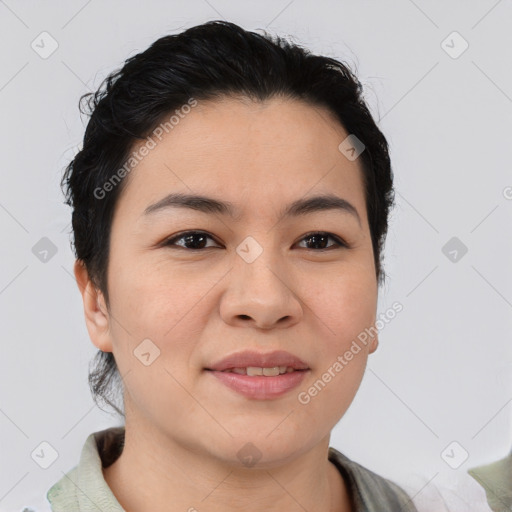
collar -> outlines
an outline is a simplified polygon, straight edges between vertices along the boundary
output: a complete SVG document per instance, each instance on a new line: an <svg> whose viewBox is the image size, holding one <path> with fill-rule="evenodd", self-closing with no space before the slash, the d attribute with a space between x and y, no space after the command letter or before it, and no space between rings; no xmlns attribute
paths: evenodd
<svg viewBox="0 0 512 512"><path fill-rule="evenodd" d="M124 445L124 427L113 427L89 435L82 449L80 460L78 465L60 479L47 493L47 498L51 505L53 512L69 512L70 510L84 512L125 512L118 502L104 478L102 468L111 464L120 454Z"/></svg>

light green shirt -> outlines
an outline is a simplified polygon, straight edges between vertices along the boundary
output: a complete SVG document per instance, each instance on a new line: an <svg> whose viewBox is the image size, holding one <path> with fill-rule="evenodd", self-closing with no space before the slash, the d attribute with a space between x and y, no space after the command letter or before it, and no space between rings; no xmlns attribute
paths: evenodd
<svg viewBox="0 0 512 512"><path fill-rule="evenodd" d="M89 435L83 447L79 463L50 488L46 495L53 512L120 512L124 511L104 479L102 469L113 463L121 453L124 443L124 427L113 427ZM416 508L408 496L399 486L352 461L330 446L328 459L335 464L347 485L348 491L352 499L354 512L417 512Z"/></svg>
<svg viewBox="0 0 512 512"><path fill-rule="evenodd" d="M468 472L485 490L489 505L494 512L512 512L512 451L508 456L500 460L490 464L472 468Z"/></svg>

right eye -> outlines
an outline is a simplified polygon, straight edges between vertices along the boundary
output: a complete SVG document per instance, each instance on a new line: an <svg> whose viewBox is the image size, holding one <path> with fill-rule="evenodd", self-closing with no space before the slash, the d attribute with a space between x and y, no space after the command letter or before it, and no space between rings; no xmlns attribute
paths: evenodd
<svg viewBox="0 0 512 512"><path fill-rule="evenodd" d="M205 246L206 241L209 237L209 239L213 240L212 236L205 232L199 231L188 231L172 237L164 242L163 245L164 247L173 246L177 246L192 250L200 250L206 248L212 248L212 246ZM178 244L175 242L183 240L183 243Z"/></svg>

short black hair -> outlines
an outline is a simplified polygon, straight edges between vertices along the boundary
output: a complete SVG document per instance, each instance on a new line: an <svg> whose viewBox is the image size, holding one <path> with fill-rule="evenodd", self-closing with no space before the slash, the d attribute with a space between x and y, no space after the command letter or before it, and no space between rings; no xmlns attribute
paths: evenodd
<svg viewBox="0 0 512 512"><path fill-rule="evenodd" d="M107 307L110 311L107 281L110 233L115 205L126 183L125 177L105 195L97 193L126 163L135 144L144 139L171 113L190 102L191 97L197 100L215 100L227 97L242 97L257 101L280 97L301 100L311 105L327 108L350 134L355 136L366 146L359 157L363 171L366 207L373 248L377 280L380 285L384 282L381 254L387 232L389 212L394 203L393 177L386 139L377 126L363 98L362 85L347 65L330 57L315 55L308 50L281 37L247 31L233 23L217 20L192 27L178 34L163 36L145 50L127 59L122 67L105 78L96 92L83 95L79 103L80 112L90 117L84 135L83 146L66 168L61 184L66 198L65 203L72 207L72 225L76 258L85 266L93 283L104 295ZM120 379L113 353L99 351L96 356L95 367L89 371L89 382L96 405L100 398L124 417L123 412L112 402L114 381Z"/></svg>

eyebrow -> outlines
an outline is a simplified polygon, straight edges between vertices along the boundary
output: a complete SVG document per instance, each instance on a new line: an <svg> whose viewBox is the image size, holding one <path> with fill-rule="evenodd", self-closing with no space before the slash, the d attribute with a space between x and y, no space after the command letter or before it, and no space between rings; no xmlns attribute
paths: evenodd
<svg viewBox="0 0 512 512"><path fill-rule="evenodd" d="M228 216L232 218L239 218L236 213L236 209L233 203L201 195L195 195L179 193L171 193L162 199L146 208L143 213L144 217L150 215L156 212L170 208L186 208L209 214L218 214ZM293 202L282 210L279 216L279 220L286 218L301 216L321 211L336 210L350 214L356 218L361 227L361 220L357 210L351 203L344 199L335 195L329 194L324 194L311 197L299 199Z"/></svg>

